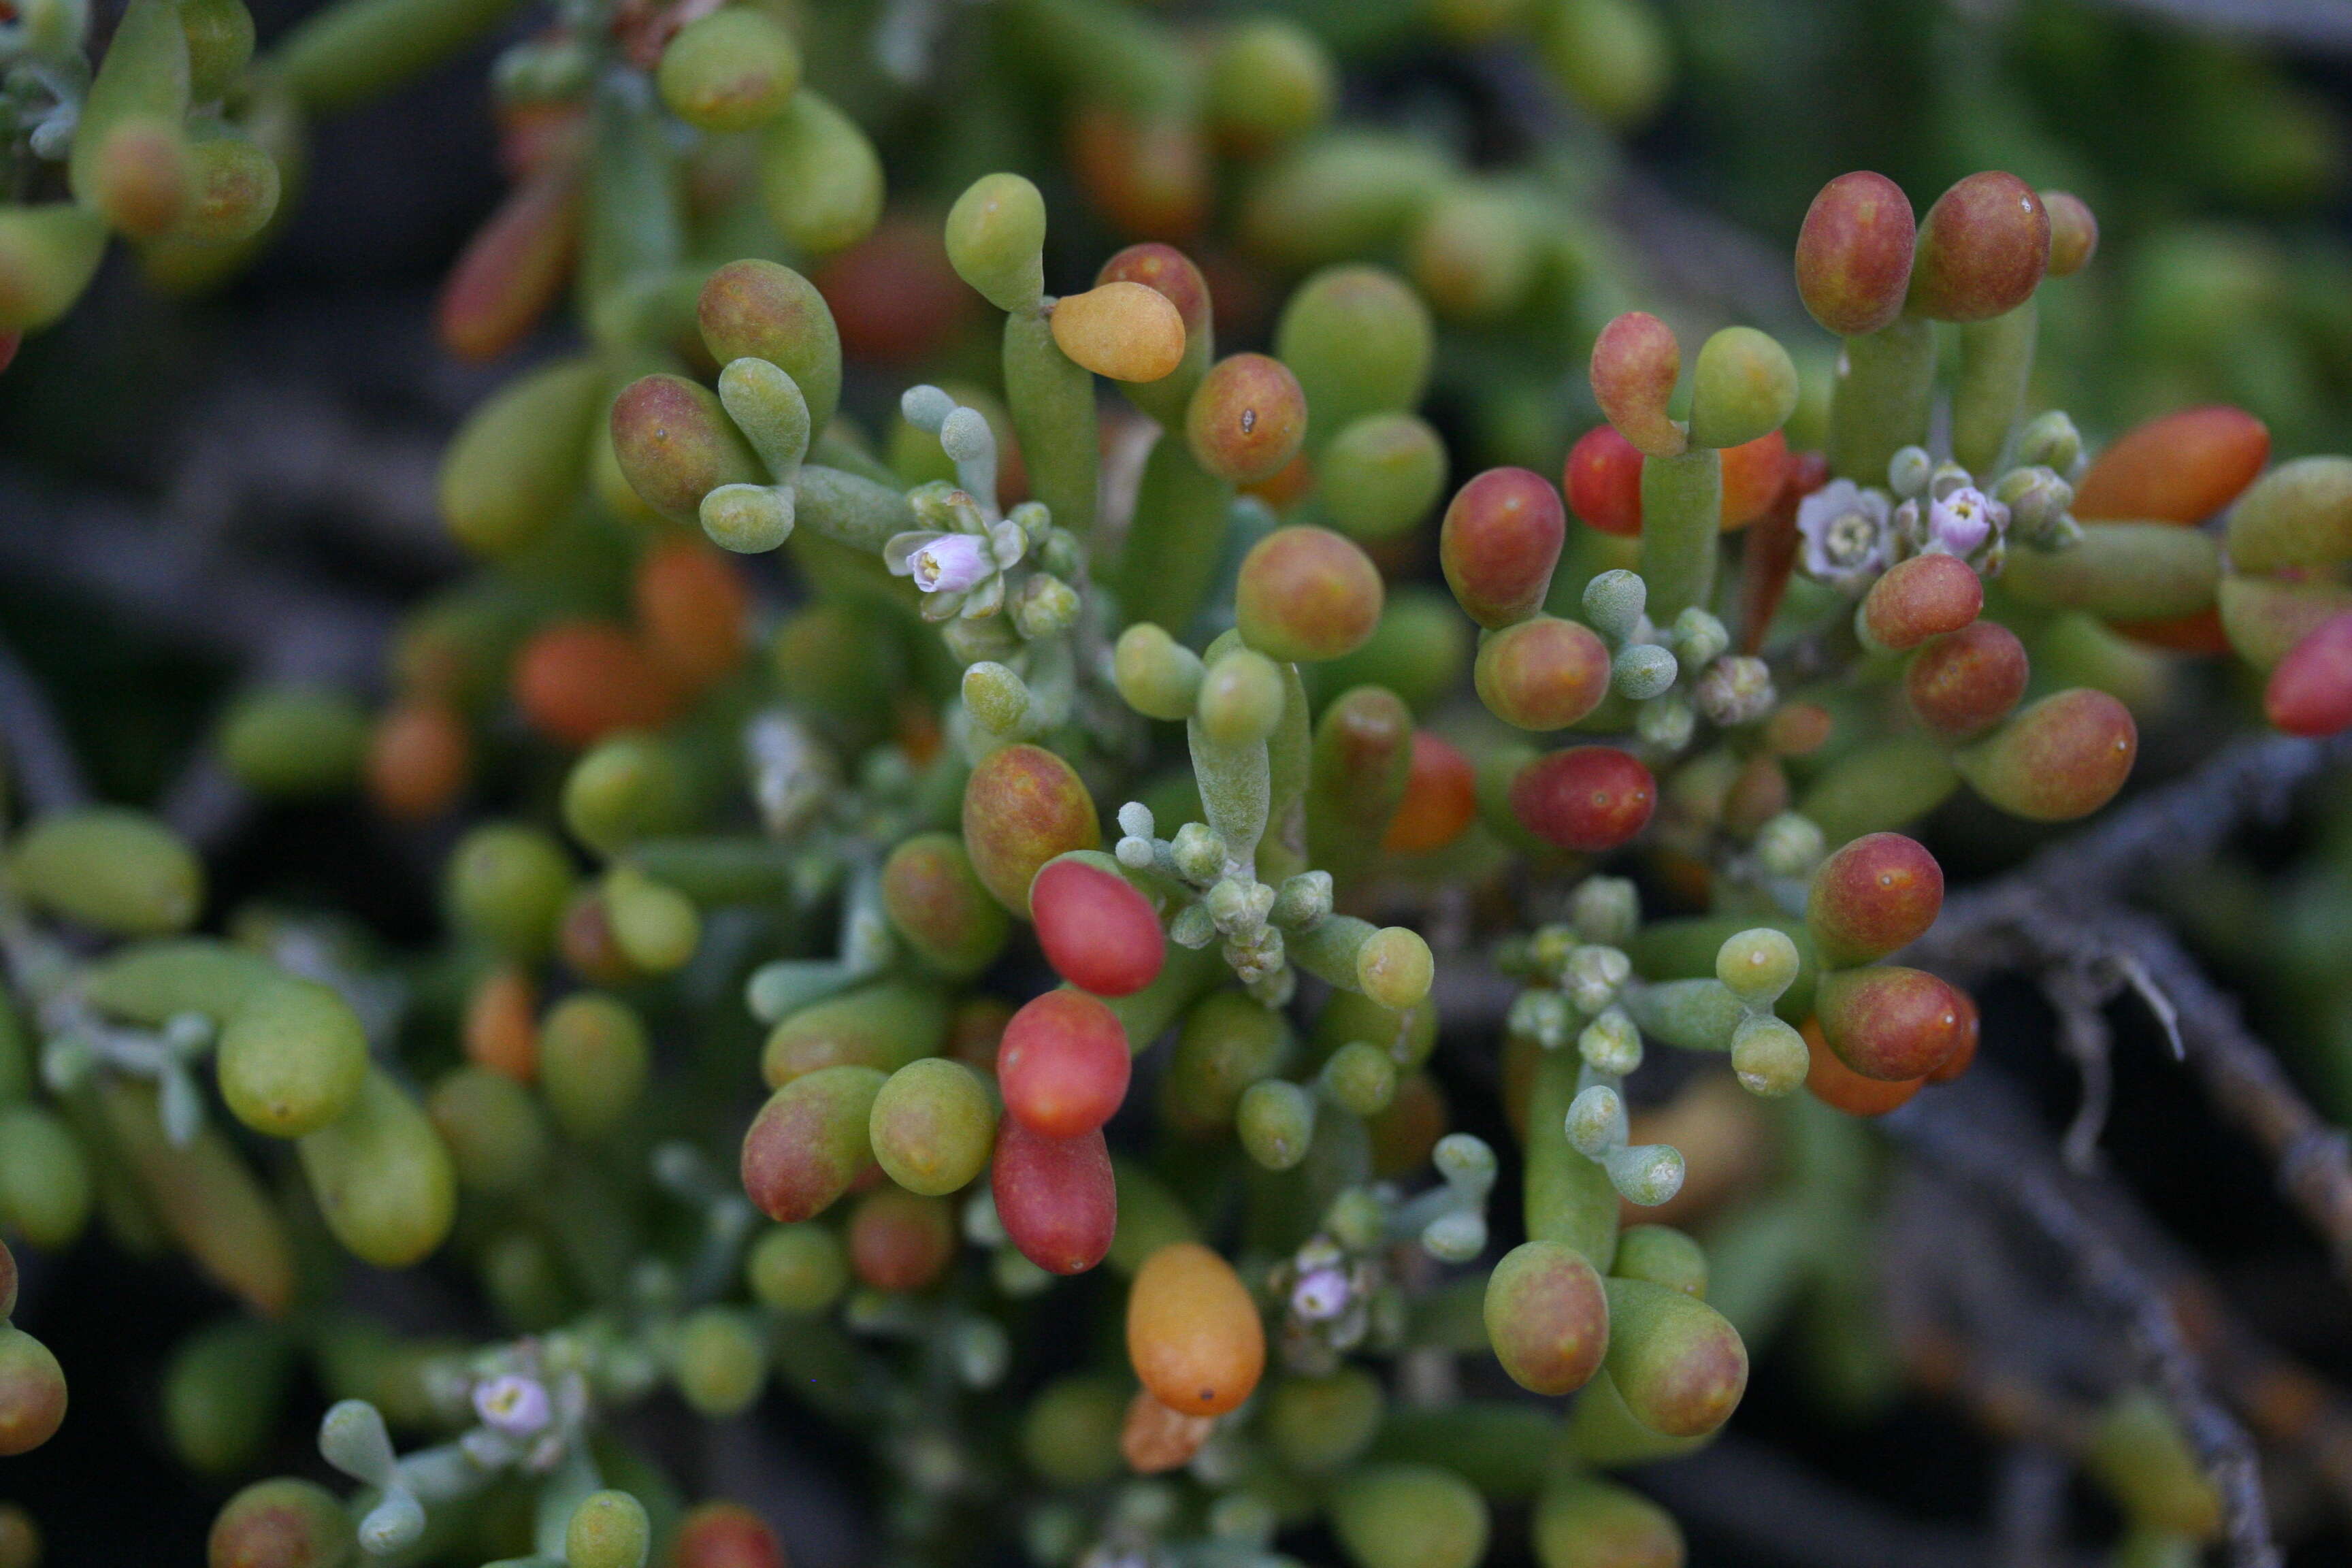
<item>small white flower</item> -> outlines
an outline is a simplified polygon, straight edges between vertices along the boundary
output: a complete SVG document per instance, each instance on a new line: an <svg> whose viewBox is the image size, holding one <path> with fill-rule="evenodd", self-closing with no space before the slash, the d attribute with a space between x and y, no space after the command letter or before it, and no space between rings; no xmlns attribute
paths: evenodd
<svg viewBox="0 0 2352 1568"><path fill-rule="evenodd" d="M898 546L910 536L899 535L889 542L887 557L895 574L911 575L919 590L930 594L968 592L995 572L984 541L972 535L940 533L921 537L902 552Z"/></svg>
<svg viewBox="0 0 2352 1568"><path fill-rule="evenodd" d="M552 1410L547 1389L539 1380L514 1374L506 1374L478 1382L472 1392L472 1404L480 1420L494 1430L511 1436L526 1436L542 1430L551 1419Z"/></svg>
<svg viewBox="0 0 2352 1568"><path fill-rule="evenodd" d="M1310 1270L1302 1275L1291 1293L1291 1308L1302 1320L1314 1322L1328 1321L1340 1315L1347 1308L1352 1296L1347 1275L1339 1268L1323 1268Z"/></svg>
<svg viewBox="0 0 2352 1568"><path fill-rule="evenodd" d="M1964 558L1973 555L2009 523L2009 509L1972 486L1963 486L1929 503L1926 551L1947 552Z"/></svg>
<svg viewBox="0 0 2352 1568"><path fill-rule="evenodd" d="M1874 575L1887 564L1889 499L1884 492L1864 489L1847 479L1838 479L1802 500L1797 524L1803 542L1804 570L1817 579L1841 586L1853 585Z"/></svg>

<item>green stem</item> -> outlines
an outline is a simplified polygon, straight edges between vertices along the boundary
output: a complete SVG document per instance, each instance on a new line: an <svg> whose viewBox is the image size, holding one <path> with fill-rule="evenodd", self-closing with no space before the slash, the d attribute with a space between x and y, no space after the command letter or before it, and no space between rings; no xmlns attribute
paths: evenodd
<svg viewBox="0 0 2352 1568"><path fill-rule="evenodd" d="M1270 805L1270 770L1267 745L1263 742L1229 745L1209 738L1197 719L1187 721L1187 735L1207 824L1224 841L1230 865L1254 867L1257 847L1266 829Z"/></svg>
<svg viewBox="0 0 2352 1568"><path fill-rule="evenodd" d="M1864 484L1884 486L1894 453L1907 445L1925 445L1928 431L1936 363L1935 327L1926 320L1906 317L1877 332L1846 339L1834 384L1830 420L1829 454L1832 474Z"/></svg>
<svg viewBox="0 0 2352 1568"><path fill-rule="evenodd" d="M1181 638L1210 591L1221 562L1233 504L1233 488L1198 465L1180 431L1163 434L1148 458L1117 576L1121 612L1129 621L1151 621Z"/></svg>
<svg viewBox="0 0 2352 1568"><path fill-rule="evenodd" d="M1049 509L1054 522L1084 541L1090 536L1095 521L1099 464L1097 408L1092 375L1068 359L1053 339L1048 315L1042 309L1007 314L1003 342L1003 366L1007 398L1034 496Z"/></svg>
<svg viewBox="0 0 2352 1568"><path fill-rule="evenodd" d="M2015 310L1989 321L1966 324L1960 328L1960 358L1953 394L1952 438L1954 458L1989 487L2011 432L2022 413L2037 341L2038 309L2031 299Z"/></svg>
<svg viewBox="0 0 2352 1568"><path fill-rule="evenodd" d="M903 493L855 474L815 463L804 463L798 471L795 484L797 525L852 548L878 555L889 537L915 528L914 514Z"/></svg>
<svg viewBox="0 0 2352 1568"><path fill-rule="evenodd" d="M1641 484L1643 512L1639 570L1648 591L1647 611L1654 623L1664 627L1685 607L1706 608L1711 602L1718 553L1722 489L1720 452L1700 447L1671 458L1648 457L1643 462Z"/></svg>
<svg viewBox="0 0 2352 1568"><path fill-rule="evenodd" d="M1528 1238L1556 1241L1575 1248L1604 1273L1614 1259L1620 1203L1604 1168L1572 1147L1566 1139L1565 1119L1576 1089L1580 1059L1571 1048L1546 1051L1538 1065L1529 1100L1525 1154L1524 1205Z"/></svg>

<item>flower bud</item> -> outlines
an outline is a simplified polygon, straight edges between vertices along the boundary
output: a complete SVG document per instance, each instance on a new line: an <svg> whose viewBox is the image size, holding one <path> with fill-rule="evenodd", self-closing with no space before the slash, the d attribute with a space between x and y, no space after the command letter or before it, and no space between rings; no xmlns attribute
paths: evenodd
<svg viewBox="0 0 2352 1568"><path fill-rule="evenodd" d="M789 1223L814 1217L845 1193L874 1163L869 1127L873 1104L886 1080L884 1073L865 1066L828 1067L794 1079L773 1092L744 1136L740 1173L745 1192L770 1218Z"/></svg>
<svg viewBox="0 0 2352 1568"><path fill-rule="evenodd" d="M1465 484L1449 505L1441 526L1440 560L1449 585L1471 619L1490 629L1509 626L1534 614L1544 603L1565 538L1565 514L1558 493L1542 477L1522 468L1490 468Z"/></svg>
<svg viewBox="0 0 2352 1568"><path fill-rule="evenodd" d="M2081 270L2095 256L2099 237L2099 225L2090 206L2079 197L2064 191L2044 190L2037 194L2050 219L2052 237L2047 276L2068 277Z"/></svg>
<svg viewBox="0 0 2352 1568"><path fill-rule="evenodd" d="M1764 823L1756 835L1756 850L1760 864L1772 875L1786 877L1805 875L1820 861L1825 847L1822 829L1808 818L1794 812L1783 812Z"/></svg>
<svg viewBox="0 0 2352 1568"><path fill-rule="evenodd" d="M2029 300L2047 270L2053 244L2050 216L2032 189L2011 174L1986 172L1963 178L1940 196L1920 226L1906 307L1912 313L1934 320L1964 322L1986 321L2006 313Z"/></svg>
<svg viewBox="0 0 2352 1568"><path fill-rule="evenodd" d="M1009 312L1034 309L1044 291L1042 253L1047 222L1043 199L1034 184L1017 174L999 173L982 176L962 193L949 214L945 240L948 255L959 276L999 309Z"/></svg>
<svg viewBox="0 0 2352 1568"><path fill-rule="evenodd" d="M1654 643L1627 643L1620 648L1612 666L1612 686L1618 695L1631 701L1644 702L1662 695L1672 689L1679 670L1679 662L1668 648Z"/></svg>
<svg viewBox="0 0 2352 1568"><path fill-rule="evenodd" d="M1863 968L1827 970L1821 978L1817 998L1819 1026L1830 1048L1844 1065L1862 1076L1887 1083L1917 1079L1944 1063L1961 1044L1969 1011L1948 984L1925 972L1895 966L1875 965Z"/></svg>
<svg viewBox="0 0 2352 1568"><path fill-rule="evenodd" d="M1547 731L1570 727L1594 710L1612 688L1612 660L1600 638L1580 623L1538 614L1483 638L1474 668L1475 686L1486 708L1506 722L1524 730Z"/></svg>
<svg viewBox="0 0 2352 1568"><path fill-rule="evenodd" d="M1114 380L1144 383L1158 381L1174 371L1183 359L1186 333L1180 312L1165 295L1143 284L1119 279L1055 301L1050 323L1055 343L1075 364Z"/></svg>
<svg viewBox="0 0 2352 1568"><path fill-rule="evenodd" d="M1286 303L1276 330L1275 354L1294 372L1307 398L1311 431L1334 435L1365 414L1413 410L1425 394L1434 347L1433 324L1419 296L1391 273L1370 265L1347 264L1325 268L1304 280Z"/></svg>
<svg viewBox="0 0 2352 1568"><path fill-rule="evenodd" d="M1229 356L1211 368L1192 397L1186 413L1186 437L1193 456L1208 472L1237 484L1252 484L1270 478L1297 456L1307 431L1307 406L1297 378L1280 361L1255 353Z"/></svg>
<svg viewBox="0 0 2352 1568"><path fill-rule="evenodd" d="M1588 526L1612 536L1638 537L1642 526L1641 480L1643 454L1612 426L1605 423L1587 432L1570 449L1563 472L1562 486L1570 509Z"/></svg>
<svg viewBox="0 0 2352 1568"><path fill-rule="evenodd" d="M1606 851L1631 840L1646 826L1655 805L1655 786L1648 770L1626 752L1605 746L1582 746L1551 753L1527 766L1511 784L1509 796L1514 816L1526 829L1556 847L1591 853Z"/></svg>
<svg viewBox="0 0 2352 1568"><path fill-rule="evenodd" d="M1680 351L1672 330L1655 317L1641 311L1627 311L1612 321L1596 338L1591 363L1591 377L1595 397L1605 416L1633 447L1649 457L1670 457L1681 453L1689 445L1685 429L1670 416L1667 406L1680 373Z"/></svg>
<svg viewBox="0 0 2352 1568"><path fill-rule="evenodd" d="M1983 608L1983 584L1974 570L1957 555L1935 552L1901 560L1875 580L1861 605L1857 624L1869 646L1891 651L1906 651L1935 637L1961 630L1976 620Z"/></svg>
<svg viewBox="0 0 2352 1568"><path fill-rule="evenodd" d="M1688 439L1695 446L1733 448L1763 439L1779 430L1795 410L1798 395L1796 371L1784 348L1772 337L1754 328L1738 326L1720 329L1704 343L1696 360Z"/></svg>
<svg viewBox="0 0 2352 1568"><path fill-rule="evenodd" d="M1536 1394L1555 1396L1572 1393L1585 1384L1600 1368L1610 1339L1608 1303L1600 1275L1581 1254L1559 1241L1531 1240L1507 1253L1488 1277L1483 1300L1486 1336L1505 1371L1521 1386Z"/></svg>
<svg viewBox="0 0 2352 1568"><path fill-rule="evenodd" d="M1954 759L1967 781L1991 804L2016 816L2041 822L2067 821L2091 814L2113 797L2128 776L2137 755L2137 728L2128 710L2112 695L2086 689L2075 689L2048 696L2014 715L1989 737Z"/></svg>
<svg viewBox="0 0 2352 1568"><path fill-rule="evenodd" d="M870 141L855 122L815 92L804 87L793 93L762 135L759 155L760 195L772 224L797 250L826 256L853 245L873 233L881 213L884 184L881 163Z"/></svg>
<svg viewBox="0 0 2352 1568"><path fill-rule="evenodd" d="M687 123L708 132L749 132L775 118L801 82L802 60L792 36L767 14L749 6L728 6L698 17L673 35L663 50L655 79L663 103Z"/></svg>
<svg viewBox="0 0 2352 1568"><path fill-rule="evenodd" d="M1281 661L1335 659L1364 644L1380 620L1384 591L1379 571L1360 548L1340 534L1309 525L1277 529L1255 545L1242 563L1236 588L1237 624L1243 638L1257 651Z"/></svg>
<svg viewBox="0 0 2352 1568"><path fill-rule="evenodd" d="M1797 285L1807 310L1826 331L1840 336L1856 336L1878 331L1893 322L1901 312L1913 266L1915 240L1914 214L1907 197L1895 182L1873 172L1858 171L1832 179L1815 196L1806 215L1794 254Z"/></svg>
<svg viewBox="0 0 2352 1568"><path fill-rule="evenodd" d="M1056 856L1072 849L1094 849L1099 847L1099 826L1093 801L1076 772L1058 754L1025 742L1003 748L980 762L967 780L962 808L963 839L976 874L1001 903L1016 914L1027 916L1029 889L1039 868Z"/></svg>
<svg viewBox="0 0 2352 1568"><path fill-rule="evenodd" d="M1581 606L1588 621L1606 637L1622 642L1633 637L1640 627L1647 600L1647 586L1637 574L1622 568L1599 574L1589 582L1581 595Z"/></svg>

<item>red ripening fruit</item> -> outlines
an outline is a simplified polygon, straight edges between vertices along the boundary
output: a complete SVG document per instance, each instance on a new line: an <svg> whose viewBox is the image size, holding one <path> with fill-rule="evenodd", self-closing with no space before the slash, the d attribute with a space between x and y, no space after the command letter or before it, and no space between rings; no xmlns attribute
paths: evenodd
<svg viewBox="0 0 2352 1568"><path fill-rule="evenodd" d="M1975 1059L1980 1041L1981 1023L1979 1011L1972 997L1967 992L1955 989L1954 995L1963 1005L1959 1042L1944 1062L1926 1075L1925 1083L1940 1084L1954 1081L1963 1075Z"/></svg>
<svg viewBox="0 0 2352 1568"><path fill-rule="evenodd" d="M1800 1030L1810 1051L1806 1088L1816 1099L1836 1110L1856 1117L1874 1117L1887 1113L1910 1100L1926 1082L1925 1079L1891 1082L1863 1077L1845 1065L1828 1047L1817 1018L1808 1018Z"/></svg>
<svg viewBox="0 0 2352 1568"><path fill-rule="evenodd" d="M699 542L681 539L656 544L639 560L633 580L633 608L649 650L667 674L687 690L703 690L730 674L740 661L747 647L750 595L739 568L720 552Z"/></svg>
<svg viewBox="0 0 2352 1568"><path fill-rule="evenodd" d="M1474 664L1474 684L1481 699L1495 715L1518 729L1546 731L1565 728L1587 717L1608 694L1611 674L1609 652L1598 636L1580 623L1539 614L1485 637Z"/></svg>
<svg viewBox="0 0 2352 1568"><path fill-rule="evenodd" d="M2078 687L2053 694L2019 711L2000 729L1957 758L1964 776L1985 799L2011 814L2041 822L2068 821L2088 815L2108 803L2128 777L2137 756L2137 727L2128 710L2110 693Z"/></svg>
<svg viewBox="0 0 2352 1568"><path fill-rule="evenodd" d="M441 343L458 358L479 363L496 359L524 340L556 300L571 274L579 241L582 184L575 163L567 161L541 170L518 184L470 239L444 282L436 308L436 331Z"/></svg>
<svg viewBox="0 0 2352 1568"><path fill-rule="evenodd" d="M1938 863L1923 846L1900 834L1881 831L1854 839L1823 860L1812 880L1805 915L1821 963L1827 967L1868 963L1907 945L1928 931L1940 910L1945 883Z"/></svg>
<svg viewBox="0 0 2352 1568"><path fill-rule="evenodd" d="M1509 798L1514 816L1530 833L1559 847L1586 852L1603 852L1631 840L1647 825L1655 805L1656 790L1650 771L1630 754L1609 746L1580 746L1549 753L1525 767L1511 784Z"/></svg>
<svg viewBox="0 0 2352 1568"><path fill-rule="evenodd" d="M1046 960L1062 977L1081 990L1103 996L1126 996L1149 985L1160 973L1165 959L1165 939L1158 918L1146 897L1122 876L1080 860L1064 858L1050 862L1039 871L1030 889L1030 909Z"/></svg>
<svg viewBox="0 0 2352 1568"><path fill-rule="evenodd" d="M998 1214L1010 1239L1023 1255L1047 1271L1069 1276L1095 1267L1108 1254L1117 1226L1116 1187L1106 1142L1099 1130L1073 1138L1056 1139L1035 1133L1009 1113L1001 1121L992 1164L992 1190Z"/></svg>
<svg viewBox="0 0 2352 1568"><path fill-rule="evenodd" d="M950 264L940 224L900 216L886 217L870 236L827 259L810 278L833 315L845 358L902 362L924 358L953 334L970 311L971 297Z"/></svg>
<svg viewBox="0 0 2352 1568"><path fill-rule="evenodd" d="M2080 520L2150 521L2192 525L2216 513L2253 481L2267 462L2272 444L2266 426L2251 415L2225 405L2186 409L2147 421L2122 435L2099 454L2076 488L2071 512Z"/></svg>
<svg viewBox="0 0 2352 1568"><path fill-rule="evenodd" d="M1957 556L1939 552L1922 554L1899 562L1877 579L1864 601L1861 620L1867 637L1886 650L1906 651L1937 636L1958 631L1977 620L1984 603L1982 582L1975 571Z"/></svg>
<svg viewBox="0 0 2352 1568"><path fill-rule="evenodd" d="M369 795L382 813L401 821L421 821L440 815L465 787L471 767L472 742L461 719L447 703L431 697L411 697L395 703L379 718L371 736L364 771Z"/></svg>
<svg viewBox="0 0 2352 1568"><path fill-rule="evenodd" d="M1212 302L1208 285L1199 267L1181 250L1160 242L1145 242L1123 248L1105 262L1095 279L1097 286L1116 281L1134 281L1153 289L1175 305L1183 324L1189 343L1212 326Z"/></svg>
<svg viewBox="0 0 2352 1568"><path fill-rule="evenodd" d="M1205 222L1210 196L1207 147L1198 124L1188 116L1168 113L1134 114L1119 109L1098 106L1081 108L1068 118L1068 163L1090 205L1118 228L1136 236L1178 241L1194 235Z"/></svg>
<svg viewBox="0 0 2352 1568"><path fill-rule="evenodd" d="M1911 273L1916 234L1913 210L1906 195L1895 182L1872 171L1854 171L1826 183L1811 204L1795 248L1794 264L1798 289L1808 310L1826 331L1843 337L1876 331L1893 322L1902 310Z"/></svg>
<svg viewBox="0 0 2352 1568"><path fill-rule="evenodd" d="M2064 191L2044 189L2038 194L2051 222L2052 237L2048 273L2049 277L2067 277L2082 269L2095 253L2100 232L2095 215L2083 199Z"/></svg>
<svg viewBox="0 0 2352 1568"><path fill-rule="evenodd" d="M758 1514L739 1504L716 1500L691 1509L679 1521L666 1568L786 1568L786 1559L778 1539Z"/></svg>
<svg viewBox="0 0 2352 1568"><path fill-rule="evenodd" d="M2009 714L2021 699L2030 679L2030 660L2021 642L2004 624L1979 618L1960 630L1929 641L1910 659L1905 674L1906 696L1912 713L1924 727L1948 739L1965 739L1979 734Z"/></svg>
<svg viewBox="0 0 2352 1568"><path fill-rule="evenodd" d="M940 1198L920 1195L894 1187L883 1187L861 1198L849 1221L847 1239L852 1269L862 1284L884 1291L913 1291L928 1289L944 1276L955 1257L955 1228L949 1203Z"/></svg>
<svg viewBox="0 0 2352 1568"><path fill-rule="evenodd" d="M1642 524L1641 492L1642 454L1613 426L1604 423L1587 432L1570 449L1564 468L1562 484L1569 507L1586 526L1619 537L1637 537Z"/></svg>
<svg viewBox="0 0 2352 1568"><path fill-rule="evenodd" d="M1237 626L1247 646L1279 661L1327 660L1339 658L1361 646L1377 627L1384 603L1384 585L1377 567L1359 544L1328 529L1292 524L1267 534L1245 555L1237 577L1235 602Z"/></svg>
<svg viewBox="0 0 2352 1568"><path fill-rule="evenodd" d="M1071 1139L1097 1130L1117 1111L1125 1096L1131 1073L1131 1058L1123 1026L1106 1004L1084 992L1065 989L1046 993L1020 1008L1006 1026L996 1058L996 1073L1008 1116L1048 1139Z"/></svg>
<svg viewBox="0 0 2352 1568"><path fill-rule="evenodd" d="M1414 732L1406 791L1384 834L1381 847L1390 854L1430 853L1452 844L1470 825L1477 813L1475 768L1457 748L1426 730Z"/></svg>
<svg viewBox="0 0 2352 1568"><path fill-rule="evenodd" d="M1570 451L1561 483L1570 510L1588 527L1620 537L1637 537L1642 527L1641 484L1643 456L1613 426L1603 424L1586 433ZM1780 494L1791 462L1783 432L1778 431L1721 451L1722 498L1719 526L1727 531L1741 529L1765 514Z"/></svg>
<svg viewBox="0 0 2352 1568"><path fill-rule="evenodd" d="M1726 532L1741 529L1764 515L1780 495L1791 464L1785 434L1777 428L1764 436L1720 451L1721 489L1719 525Z"/></svg>
<svg viewBox="0 0 2352 1568"><path fill-rule="evenodd" d="M2352 726L2352 612L2331 617L2299 641L2273 669L2265 687L2264 713L2273 726L2287 734L2312 737L2332 736Z"/></svg>
<svg viewBox="0 0 2352 1568"><path fill-rule="evenodd" d="M1186 439L1196 459L1212 474L1237 484L1261 483L1282 470L1299 451L1307 431L1308 408L1296 375L1280 361L1261 353L1238 353L1220 361L1210 369L1190 400L1185 416Z"/></svg>
<svg viewBox="0 0 2352 1568"><path fill-rule="evenodd" d="M1963 322L1990 320L2015 309L2031 298L2046 272L2051 248L2051 223L2037 194L2019 177L2003 172L1984 172L1961 179L1939 197L1920 226L1906 308L1929 319Z"/></svg>
<svg viewBox="0 0 2352 1568"><path fill-rule="evenodd" d="M1565 513L1558 492L1541 476L1521 468L1498 468L1477 475L1461 488L1444 514L1440 540L1441 564L1449 585L1471 619L1490 629L1508 626L1531 615L1543 604L1565 540Z"/></svg>
<svg viewBox="0 0 2352 1568"><path fill-rule="evenodd" d="M1822 1036L1843 1063L1863 1076L1892 1083L1920 1079L1948 1061L1962 1043L1968 1010L1956 989L1938 977L1916 969L1874 964L1864 968L1829 970L1821 976L1817 995Z"/></svg>
<svg viewBox="0 0 2352 1568"><path fill-rule="evenodd" d="M534 634L518 655L513 681L514 698L530 726L547 737L570 746L584 746L614 731L659 728L675 709L675 689L641 644L624 628L605 623L572 621L553 624Z"/></svg>
<svg viewBox="0 0 2352 1568"><path fill-rule="evenodd" d="M1680 350L1672 330L1657 318L1643 311L1627 311L1613 319L1596 337L1589 369L1595 398L1608 420L1644 454L1662 457L1678 455L1687 445L1686 432L1670 417L1667 408L1680 374Z"/></svg>

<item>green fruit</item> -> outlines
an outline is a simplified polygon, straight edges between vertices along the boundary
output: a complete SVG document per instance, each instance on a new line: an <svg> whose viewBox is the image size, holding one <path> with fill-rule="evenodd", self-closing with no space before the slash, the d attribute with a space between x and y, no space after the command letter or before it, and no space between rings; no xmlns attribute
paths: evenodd
<svg viewBox="0 0 2352 1568"><path fill-rule="evenodd" d="M203 905L205 874L194 854L180 837L147 813L114 806L86 806L37 818L21 836L8 861L8 876L19 894L42 909L117 936L168 935L193 923Z"/></svg>
<svg viewBox="0 0 2352 1568"><path fill-rule="evenodd" d="M261 987L233 1013L220 1035L215 1063L221 1094L234 1115L248 1128L278 1138L299 1138L327 1126L349 1111L360 1094L369 1064L365 1030L347 1003L333 989L311 981L285 978Z"/></svg>
<svg viewBox="0 0 2352 1568"><path fill-rule="evenodd" d="M1484 1557L1488 1537L1488 1510L1484 1498L1457 1474L1428 1464L1372 1465L1355 1471L1334 1489L1328 1505L1332 1524L1349 1559L1360 1568L1472 1568Z"/></svg>
<svg viewBox="0 0 2352 1568"><path fill-rule="evenodd" d="M539 1082L558 1124L570 1137L589 1142L618 1129L642 1096L650 1071L650 1049L643 1020L627 1005L601 993L584 992L569 996L550 1011L541 1028Z"/></svg>
<svg viewBox="0 0 2352 1568"><path fill-rule="evenodd" d="M299 1141L302 1165L329 1230L352 1253L380 1268L402 1268L423 1259L447 1236L455 1216L456 1174L449 1152L421 1108L383 1070L371 1067L355 1104L344 1117Z"/></svg>

